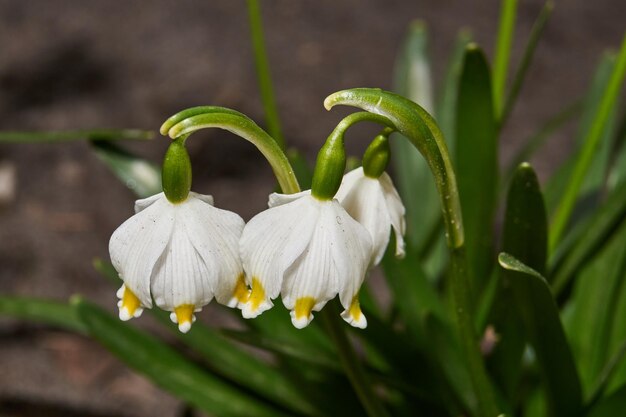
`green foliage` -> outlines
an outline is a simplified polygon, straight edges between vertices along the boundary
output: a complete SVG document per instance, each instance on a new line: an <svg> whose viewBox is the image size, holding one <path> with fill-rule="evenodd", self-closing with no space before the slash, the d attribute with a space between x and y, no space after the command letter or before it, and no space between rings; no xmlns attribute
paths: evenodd
<svg viewBox="0 0 626 417"><path fill-rule="evenodd" d="M504 0L492 65L466 32L461 32L450 56L441 86L435 86L431 76L436 70L429 56L429 37L425 22L413 22L396 63L394 85L397 94L374 89L350 89L330 95L324 105L351 105L366 110L347 117L336 130L342 134L351 124L368 119L397 132L390 139L393 176L407 207L407 258L395 259L390 249L381 263L386 283L369 285L360 295L369 326L365 331L350 330L337 320L337 306L330 302L307 329L296 330L289 321L289 312L278 304L255 320L244 321L235 309L231 319L237 330L210 327L199 321L188 334L180 334L163 311L150 310L157 322L173 334L159 338L120 321L111 313L79 297L66 302L3 295L0 299L0 315L91 337L152 382L210 416L449 416L552 416L611 417L621 415L626 407L626 138L626 114L620 112L619 96L626 71L626 38L620 52L603 56L585 98L553 113L528 139L509 167L500 172L497 159L500 130L510 116L554 4L547 2L537 17L517 68L509 72L518 1ZM286 157L263 38L259 1L247 1L256 66L269 134L243 113L217 106L192 107L165 121L160 132L174 139L211 126L228 130L250 140L270 162L285 193L310 188L313 171L299 150L290 149ZM58 142L83 139L115 176L141 199L161 191L160 168L124 150L113 141L150 138L152 134L134 129L60 132L1 132L0 142ZM542 187L532 167L527 162L556 131L574 118L579 118L575 150ZM109 262L98 260L93 265L114 286L120 286L117 274ZM381 303L376 291L383 284L389 291L389 300Z"/></svg>

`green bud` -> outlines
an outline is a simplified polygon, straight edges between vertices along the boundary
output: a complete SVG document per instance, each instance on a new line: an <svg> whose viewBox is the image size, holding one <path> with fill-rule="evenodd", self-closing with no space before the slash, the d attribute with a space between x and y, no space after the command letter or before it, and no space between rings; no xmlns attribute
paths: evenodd
<svg viewBox="0 0 626 417"><path fill-rule="evenodd" d="M188 135L186 135L172 141L165 155L163 163L162 182L163 190L168 200L173 203L179 203L186 200L191 188L192 176L191 162L187 151L185 147L185 141Z"/></svg>
<svg viewBox="0 0 626 417"><path fill-rule="evenodd" d="M363 157L363 168L365 176L372 178L379 178L386 169L390 158L390 149L388 137L393 131L392 129L386 128L379 135L375 137L366 150Z"/></svg>
<svg viewBox="0 0 626 417"><path fill-rule="evenodd" d="M346 163L346 155L343 140L343 132L337 133L333 131L319 151L313 176L311 192L313 196L319 200L331 200L337 192L341 183L345 169Z"/></svg>

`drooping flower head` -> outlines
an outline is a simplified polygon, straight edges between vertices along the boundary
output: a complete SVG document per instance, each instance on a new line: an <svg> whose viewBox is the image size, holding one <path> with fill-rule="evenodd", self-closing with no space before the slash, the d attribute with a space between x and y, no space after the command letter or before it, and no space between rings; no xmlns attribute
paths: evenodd
<svg viewBox="0 0 626 417"><path fill-rule="evenodd" d="M403 238L405 231L405 208L396 189L389 175L384 171L388 163L389 155L388 135L390 131L386 130L374 139L364 154L363 166L348 173L344 176L336 197L350 215L367 229L371 236L373 244L372 261L373 266L380 263L390 240L390 230L394 230L396 242L395 256L403 257L405 253L405 246Z"/></svg>
<svg viewBox="0 0 626 417"><path fill-rule="evenodd" d="M234 307L246 300L247 296L238 249L238 242L245 223L237 214L214 207L212 197L190 192L191 180L189 159L181 139L172 143L165 158L163 173L164 192L136 202L135 207L136 214L123 223L113 234L110 240L109 249L112 262L125 284L118 290L120 319L125 320L141 315L143 308L151 308L154 301L159 308L172 312L171 317L182 332L187 332L195 319L194 312L199 311L215 297L219 303Z"/></svg>
<svg viewBox="0 0 626 417"><path fill-rule="evenodd" d="M244 229L240 243L241 256L251 290L249 298L242 311L244 317L252 319L273 306L272 300L280 294L286 308L290 309L293 326L300 328L307 326L313 318L312 311L318 311L330 300L338 295L345 310L341 316L353 326L364 328L367 322L360 308L357 295L367 270L372 250L371 238L363 226L350 217L334 197L339 186L345 165L342 137L334 141L329 138L319 154L313 181L312 190L290 195L270 194L269 204L270 208L251 219Z"/></svg>

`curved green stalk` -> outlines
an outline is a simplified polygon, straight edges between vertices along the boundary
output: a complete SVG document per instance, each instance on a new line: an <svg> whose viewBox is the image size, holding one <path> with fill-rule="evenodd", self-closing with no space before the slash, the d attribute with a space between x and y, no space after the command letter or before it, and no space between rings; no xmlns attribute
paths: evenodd
<svg viewBox="0 0 626 417"><path fill-rule="evenodd" d="M470 284L464 247L464 235L461 210L455 176L444 139L434 119L420 106L401 96L377 89L360 88L337 92L327 97L324 104L328 110L337 105L349 105L363 109L388 119L399 132L410 140L425 158L433 174L440 195L448 245L451 256L451 276L456 315L456 320L463 348L472 380L474 391L479 403L479 416L498 416L498 409L479 349L477 338L474 330L470 298Z"/></svg>
<svg viewBox="0 0 626 417"><path fill-rule="evenodd" d="M249 141L257 147L270 164L283 192L288 193L300 192L300 188L292 168L287 158L275 140L248 117L243 114L227 108L208 106L187 109L169 118L162 126L160 130L163 135L167 134L170 138L175 139L183 135L187 135L205 128L218 128L227 130Z"/></svg>

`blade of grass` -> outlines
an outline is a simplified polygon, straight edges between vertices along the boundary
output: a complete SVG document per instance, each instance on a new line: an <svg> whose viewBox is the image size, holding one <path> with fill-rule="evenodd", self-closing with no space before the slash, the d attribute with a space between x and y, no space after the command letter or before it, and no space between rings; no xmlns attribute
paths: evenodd
<svg viewBox="0 0 626 417"><path fill-rule="evenodd" d="M270 417L287 415L270 405L252 398L225 382L202 370L175 351L150 335L121 322L98 307L76 297L72 302L91 336L102 344L110 351L128 365L146 376L159 386L208 414L237 417L244 415L265 416Z"/></svg>
<svg viewBox="0 0 626 417"><path fill-rule="evenodd" d="M260 5L258 0L247 0L248 15L256 69L261 97L266 118L267 128L270 134L276 141L282 149L285 149L285 141L282 132L273 89L268 59L264 40L262 20Z"/></svg>
<svg viewBox="0 0 626 417"><path fill-rule="evenodd" d="M511 282L514 289L517 307L522 315L525 331L535 352L542 374L551 410L549 414L557 417L578 415L582 406L582 393L576 366L561 323L557 306L553 298L547 283L541 274L527 266L511 255L502 252L498 259L501 267L516 274Z"/></svg>
<svg viewBox="0 0 626 417"><path fill-rule="evenodd" d="M501 114L505 94L507 77L513 38L517 9L517 0L502 0L500 17L496 48L494 56L493 75L493 96L494 108L497 114Z"/></svg>
<svg viewBox="0 0 626 417"><path fill-rule="evenodd" d="M590 411L586 416L589 417L615 417L621 415L626 408L626 384L625 384L612 393L607 397L598 402Z"/></svg>
<svg viewBox="0 0 626 417"><path fill-rule="evenodd" d="M74 307L63 302L41 299L10 296L0 296L0 315L6 315L21 320L32 321L58 327L82 334L86 333L86 328L78 316Z"/></svg>
<svg viewBox="0 0 626 417"><path fill-rule="evenodd" d="M121 130L109 129L85 129L87 130L63 131L43 131L39 132L25 131L0 131L0 143L29 143L64 142L82 140L149 140L154 138L154 132L134 129L125 129Z"/></svg>
<svg viewBox="0 0 626 417"><path fill-rule="evenodd" d="M550 16L554 8L554 3L551 1L547 1L542 8L540 13L531 30L531 33L520 63L515 73L512 86L507 96L503 109L498 118L498 124L500 127L505 124L515 104L526 76L529 67L532 62L536 48Z"/></svg>
<svg viewBox="0 0 626 417"><path fill-rule="evenodd" d="M582 185L610 115L616 103L626 72L626 36L625 36L611 77L591 127L586 137L585 142L580 154L575 163L570 181L555 214L550 231L550 251L552 252L561 238L567 226Z"/></svg>

